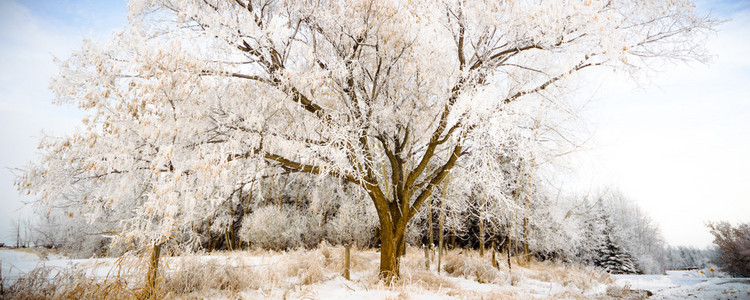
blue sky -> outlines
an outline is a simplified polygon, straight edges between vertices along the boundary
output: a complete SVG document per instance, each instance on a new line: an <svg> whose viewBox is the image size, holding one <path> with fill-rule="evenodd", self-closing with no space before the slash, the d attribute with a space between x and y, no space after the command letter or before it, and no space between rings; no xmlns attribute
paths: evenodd
<svg viewBox="0 0 750 300"><path fill-rule="evenodd" d="M85 32L90 31L100 33L107 33L108 29L113 29L121 27L126 21L127 9L126 7L127 3L123 0L108 0L104 1L100 0L25 0L16 2L25 7L33 14L34 18L45 23L69 29L76 29Z"/></svg>
<svg viewBox="0 0 750 300"><path fill-rule="evenodd" d="M79 123L80 113L70 107L51 105L52 95L47 88L50 77L57 71L52 57L67 58L71 52L79 47L83 38L103 39L127 23L126 1L58 1L20 1L0 0L0 85L0 141L4 141L0 147L0 220L0 242L9 243L13 241L12 222L30 210L28 206L23 208L22 203L33 199L18 194L12 185L13 177L11 169L22 167L29 161L35 159L37 142L43 131L50 134L60 134L71 131Z"/></svg>
<svg viewBox="0 0 750 300"><path fill-rule="evenodd" d="M581 96L596 99L582 114L590 125L593 136L587 150L575 155L576 167L569 181L569 187L582 190L607 186L619 189L627 196L635 200L658 222L668 243L704 247L711 243L711 238L704 226L705 221L720 220L750 223L750 145L750 55L750 1L698 1L697 9L730 20L719 27L720 31L708 41L714 57L712 64L669 65L663 72L651 74L651 83L639 87L619 76L612 75L593 92ZM11 222L30 209L21 209L21 203L32 199L18 195L12 184L13 177L9 168L19 168L35 158L37 140L42 131L52 134L68 133L77 125L80 114L74 108L51 105L52 96L47 87L49 78L57 71L51 57L65 58L78 47L85 36L102 41L128 21L125 1L68 0L18 1L0 0L0 80L0 178L0 242L10 243L13 239Z"/></svg>

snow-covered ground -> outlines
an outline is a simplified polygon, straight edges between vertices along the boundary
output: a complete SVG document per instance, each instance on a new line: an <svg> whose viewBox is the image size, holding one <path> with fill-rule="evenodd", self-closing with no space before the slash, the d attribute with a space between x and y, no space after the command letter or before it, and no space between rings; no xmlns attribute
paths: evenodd
<svg viewBox="0 0 750 300"><path fill-rule="evenodd" d="M655 294L648 299L750 299L750 278L723 278L711 276L711 270L702 270L676 271L667 271L667 275L613 275L616 279L616 283L620 286L628 286L632 289L641 289L650 291Z"/></svg>
<svg viewBox="0 0 750 300"><path fill-rule="evenodd" d="M710 271L670 271L665 275L614 275L612 280L607 274L590 268L535 262L525 267L514 266L511 273L503 265L500 270L490 269L492 275L480 281L481 265L487 261L474 254L453 253L463 262L458 266L470 270L448 274L444 271L438 276L433 263L431 270L423 269L424 260L416 250L407 253L402 272L406 282L388 287L377 280L378 252L371 250L353 252L352 280L345 280L339 273L340 249L331 246L330 253L324 255L322 250L305 250L289 252L236 252L163 258L162 270L179 280L186 280L185 274L203 274L200 280L209 280L215 275L229 274L234 269L240 270L227 276L255 276L260 278L242 279L240 286L229 292L212 289L199 289L191 294L200 298L241 299L457 299L641 299L634 290L647 290L655 294L648 299L750 299L750 279L722 278L704 275ZM45 250L0 248L4 286L8 287L19 277L39 267L50 267L54 270L75 270L90 278L105 279L120 265L118 259L69 259ZM141 279L144 270L135 268L123 272L119 275ZM180 268L188 271L180 274ZM201 284L191 283L193 288Z"/></svg>
<svg viewBox="0 0 750 300"><path fill-rule="evenodd" d="M0 262L2 265L1 273L4 285L9 286L20 276L22 276L39 267L48 267L53 270L70 269L84 270L89 277L102 278L106 277L114 264L116 258L80 259L70 259L58 254L42 249L36 249L22 248L18 249L6 248L0 248ZM54 271L50 275L55 275Z"/></svg>

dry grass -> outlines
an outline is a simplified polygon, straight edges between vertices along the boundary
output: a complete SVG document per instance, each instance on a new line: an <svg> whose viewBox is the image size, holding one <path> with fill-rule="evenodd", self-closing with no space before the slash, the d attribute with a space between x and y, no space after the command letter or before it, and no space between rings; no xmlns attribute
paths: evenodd
<svg viewBox="0 0 750 300"><path fill-rule="evenodd" d="M548 282L556 282L561 284L566 287L571 286L583 291L589 290L601 284L610 284L614 282L610 275L603 271L590 266L586 266L570 264L559 264L546 261L542 262L532 260L526 267L529 272L525 272L525 276L531 279Z"/></svg>
<svg viewBox="0 0 750 300"><path fill-rule="evenodd" d="M448 292L447 295L461 299L472 300L500 299L521 299L528 298L528 296L522 297L517 291L513 290L498 290L487 292L467 291L457 290L453 290L455 291Z"/></svg>
<svg viewBox="0 0 750 300"><path fill-rule="evenodd" d="M426 290L435 291L443 290L448 289L454 289L459 288L454 282L443 276L430 271L424 270L418 270L416 271L407 271L402 274L402 284L407 285L416 285Z"/></svg>
<svg viewBox="0 0 750 300"><path fill-rule="evenodd" d="M335 268L335 264L330 262L333 260L326 260L324 255L322 255L320 250L313 250L309 251L299 250L289 254L293 255L291 259L280 266L286 270L284 270L287 277L298 277L298 283L304 285L309 285L324 281L324 275L333 268Z"/></svg>
<svg viewBox="0 0 750 300"><path fill-rule="evenodd" d="M472 278L481 283L491 283L500 284L505 283L506 276L497 269L492 266L488 258L484 258L467 253L465 254L451 252L445 256L444 264L443 265L446 272L453 276L462 276L468 279Z"/></svg>
<svg viewBox="0 0 750 300"><path fill-rule="evenodd" d="M206 264L193 260L181 260L181 265L173 272L161 277L162 279L157 284L157 294L165 298L169 298L193 294L198 295L202 295L211 290L220 290L225 291L233 296L246 288L257 288L258 282L260 278L251 270L246 270L239 268L228 267L211 263Z"/></svg>
<svg viewBox="0 0 750 300"><path fill-rule="evenodd" d="M124 277L115 276L102 279L96 279L88 277L82 270L50 267L38 267L20 277L9 287L4 291L6 299L137 299L139 290L133 288Z"/></svg>
<svg viewBox="0 0 750 300"><path fill-rule="evenodd" d="M635 300L639 300L646 299L652 295L651 291L643 290L635 290L631 289L629 285L623 287L612 285L607 287L606 296L618 299Z"/></svg>
<svg viewBox="0 0 750 300"><path fill-rule="evenodd" d="M527 280L550 282L562 287L555 292L553 298L586 299L593 295L585 293L599 288L600 297L624 297L630 299L639 299L638 291L612 288L603 294L603 286L613 282L609 275L592 268L533 261L522 266L514 265L512 273L503 265L498 269L492 267L489 256L479 257L476 251L449 251L443 258L443 271L439 275L435 270L436 259L431 262L432 269L426 269L424 253L421 248L409 248L401 263L401 279L393 284L385 284L377 276L380 252L372 249L358 250L353 248L351 254L353 281L343 281L346 288L354 293L365 291L380 291L390 299L409 299L411 295L434 293L465 299L507 299L526 298L523 286ZM238 299L257 296L277 298L298 297L319 298L318 293L343 271L344 247L322 244L318 249L281 252L259 250L202 254L188 254L175 257L161 257L157 285L153 297L160 299L187 299L222 298ZM104 279L92 279L80 270L41 268L27 274L6 290L8 299L143 299L146 295L144 288L149 253L138 256L124 257L117 261L116 268ZM464 280L495 285L485 292L461 289Z"/></svg>
<svg viewBox="0 0 750 300"><path fill-rule="evenodd" d="M101 281L90 279L75 273L57 274L53 280L49 280L46 273L43 268L38 268L17 281L9 288L5 292L8 299L137 299L136 291L130 288L125 280L117 279L112 279Z"/></svg>
<svg viewBox="0 0 750 300"><path fill-rule="evenodd" d="M220 291L222 295L236 299L242 290L268 290L278 288L287 289L295 285L309 285L321 282L326 280L326 274L333 272L337 268L332 259L326 259L322 249L308 251L300 250L279 253L270 251L260 252L256 251L252 254L239 252L229 253L221 253L209 256L213 259L205 259L206 255L184 256L169 263L169 271L163 274L163 279L158 288L160 294L168 298L189 295L196 295L200 297ZM248 264L238 259L232 261L232 258L239 258L246 256L256 256L267 257L267 262L260 264Z"/></svg>

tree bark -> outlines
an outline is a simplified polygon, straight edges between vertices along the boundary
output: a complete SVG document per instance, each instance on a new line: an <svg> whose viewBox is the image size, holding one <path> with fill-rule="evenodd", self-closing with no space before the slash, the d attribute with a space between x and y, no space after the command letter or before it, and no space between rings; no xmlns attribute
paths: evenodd
<svg viewBox="0 0 750 300"><path fill-rule="evenodd" d="M430 268L430 260L429 247L424 247L425 265L425 266L428 271Z"/></svg>
<svg viewBox="0 0 750 300"><path fill-rule="evenodd" d="M527 263L531 262L530 261L529 244L529 219L528 214L529 214L528 210L529 210L530 201L527 195L525 199L525 215L523 221L523 225L524 243L523 247L524 251L524 261Z"/></svg>
<svg viewBox="0 0 750 300"><path fill-rule="evenodd" d="M428 200L427 212L428 222L428 246L431 250L434 246L433 229L433 224L432 211L431 206L432 202L431 198L429 199Z"/></svg>
<svg viewBox="0 0 750 300"><path fill-rule="evenodd" d="M444 252L444 220L445 218L443 208L443 202L441 202L441 207L439 219L438 246L438 263L437 267L438 273L440 273L442 260Z"/></svg>
<svg viewBox="0 0 750 300"><path fill-rule="evenodd" d="M480 257L483 257L485 251L484 234L484 228L483 223L480 219L479 226L479 253Z"/></svg>
<svg viewBox="0 0 750 300"><path fill-rule="evenodd" d="M398 254L399 258L405 256L406 252L405 253L406 249L405 236L402 236L398 241Z"/></svg>
<svg viewBox="0 0 750 300"><path fill-rule="evenodd" d="M225 241L226 245L226 250L228 251L232 251L232 242L231 244L232 238L230 237L229 230L230 229L225 229L224 236Z"/></svg>
<svg viewBox="0 0 750 300"><path fill-rule="evenodd" d="M456 249L456 240L457 234L455 230L456 229L453 229L451 235L451 249Z"/></svg>
<svg viewBox="0 0 750 300"><path fill-rule="evenodd" d="M509 270L510 271L512 271L511 258L510 250L511 244L509 239L506 244L506 248L507 262Z"/></svg>
<svg viewBox="0 0 750 300"><path fill-rule="evenodd" d="M381 245L380 270L379 270L381 278L385 280L387 284L390 283L398 278L399 274L399 265L398 244L392 228L385 228L381 227L380 235L381 239Z"/></svg>
<svg viewBox="0 0 750 300"><path fill-rule="evenodd" d="M496 245L495 240L493 237L491 244L491 254L492 266L496 268L497 269L499 269L499 265L496 259Z"/></svg>

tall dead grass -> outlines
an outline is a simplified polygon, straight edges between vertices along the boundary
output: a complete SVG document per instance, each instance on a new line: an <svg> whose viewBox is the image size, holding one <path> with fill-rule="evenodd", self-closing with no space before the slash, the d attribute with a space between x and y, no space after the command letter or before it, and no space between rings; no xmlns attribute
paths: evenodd
<svg viewBox="0 0 750 300"><path fill-rule="evenodd" d="M508 276L507 272L502 272L498 269L494 268L488 258L481 257L470 252L462 253L457 253L454 251L448 253L445 257L443 267L446 272L453 276L462 276L468 279L474 279L480 283L484 283L503 284L508 283Z"/></svg>
<svg viewBox="0 0 750 300"><path fill-rule="evenodd" d="M93 277L84 270L76 268L44 267L38 267L16 279L11 286L6 289L4 297L8 299L138 299L141 289L136 288L128 281L126 276L113 275L111 274L102 279ZM117 261L116 267L119 269L125 260L121 259Z"/></svg>
<svg viewBox="0 0 750 300"><path fill-rule="evenodd" d="M314 298L321 285L340 275L343 269L344 247L323 245L316 249L281 252L261 250L205 254L186 254L174 257L165 256L160 259L156 287L151 296L156 299L170 299L239 298L248 297L248 291L255 291L259 295L277 295L284 298L288 293ZM407 298L411 294L437 293L464 299L512 299L523 297L524 293L518 285L527 279L561 284L564 288L555 295L562 298L587 299L586 292L614 282L608 274L589 267L533 261L523 266L514 266L512 273L504 266L493 268L488 256L480 257L476 251L449 251L443 259L443 272L437 273L433 259L430 270L425 267L423 250L410 247L401 262L401 279L393 284L382 283L378 276L379 253L373 249L355 250L351 252L352 281L345 281L349 289L388 291L395 298ZM39 268L27 274L7 289L5 297L9 299L144 299L147 295L144 290L149 253L121 258L106 278L92 278L80 269ZM491 291L480 292L461 289L461 279L496 285ZM614 295L619 291L606 291Z"/></svg>
<svg viewBox="0 0 750 300"><path fill-rule="evenodd" d="M326 275L336 271L338 265L334 262L336 257L331 257L329 253L321 249L307 251L302 249L288 252L254 252L253 256L265 256L264 262L259 264L251 263L246 263L241 260L232 260L232 258L243 258L243 253L239 252L218 254L209 256L201 255L189 255L168 261L163 280L157 288L157 294L164 298L176 298L194 295L199 298L209 294L219 292L223 295L232 298L237 298L240 292L244 290L257 290L288 289L293 286L300 285L310 285L327 280Z"/></svg>
<svg viewBox="0 0 750 300"><path fill-rule="evenodd" d="M592 289L602 284L612 284L614 281L609 274L594 267L575 264L563 264L544 261L543 262L532 260L526 267L525 276L529 278L547 282L556 282L561 284L566 287L571 286L583 291Z"/></svg>
<svg viewBox="0 0 750 300"><path fill-rule="evenodd" d="M37 268L20 278L5 291L7 299L137 299L136 291L128 287L128 283L122 279L112 279L101 281L89 278L79 272L69 271L63 270L59 271L54 275L50 275L54 271L50 268Z"/></svg>

